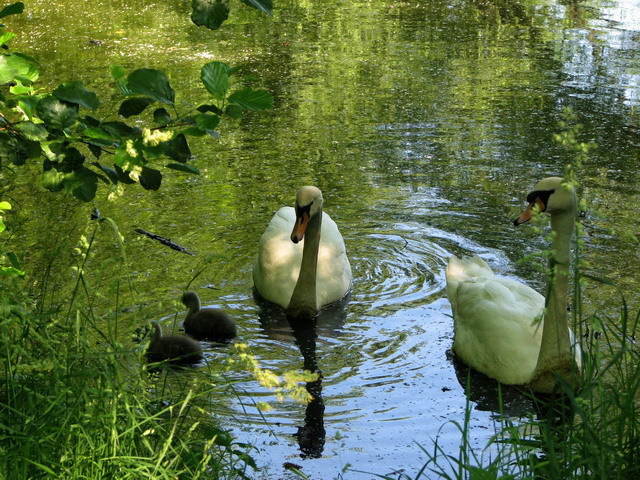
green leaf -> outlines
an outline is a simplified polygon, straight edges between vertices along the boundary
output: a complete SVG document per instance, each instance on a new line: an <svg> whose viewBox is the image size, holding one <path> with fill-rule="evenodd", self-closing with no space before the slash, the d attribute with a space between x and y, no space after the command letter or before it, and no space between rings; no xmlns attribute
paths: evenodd
<svg viewBox="0 0 640 480"><path fill-rule="evenodd" d="M116 148L115 155L115 164L121 168L126 171L131 171L133 166L143 166L145 162L144 158L138 151L136 156L131 156L125 145L121 145Z"/></svg>
<svg viewBox="0 0 640 480"><path fill-rule="evenodd" d="M0 275L3 276L21 276L25 274L26 273L13 267L0 267Z"/></svg>
<svg viewBox="0 0 640 480"><path fill-rule="evenodd" d="M39 63L35 58L30 56L23 53L18 52L14 52L13 54L22 58L35 65L38 65Z"/></svg>
<svg viewBox="0 0 640 480"><path fill-rule="evenodd" d="M14 85L10 86L10 93L11 93L17 96L28 96L36 90L30 85L23 85L20 81L16 80Z"/></svg>
<svg viewBox="0 0 640 480"><path fill-rule="evenodd" d="M198 26L204 26L210 29L215 30L219 28L228 18L229 14L228 0L192 0L192 13L191 18L193 23Z"/></svg>
<svg viewBox="0 0 640 480"><path fill-rule="evenodd" d="M130 89L129 89L126 78L124 78L116 82L116 85L118 89L122 94L126 96L134 95L137 93L136 92Z"/></svg>
<svg viewBox="0 0 640 480"><path fill-rule="evenodd" d="M98 168L106 174L109 178L113 184L117 184L119 180L119 176L117 171L116 170L109 167L107 167L103 165L98 162L94 162L91 164L95 166Z"/></svg>
<svg viewBox="0 0 640 480"><path fill-rule="evenodd" d="M126 73L125 69L119 66L115 65L110 65L110 72L112 76L116 83L118 90L124 95L132 95L135 93L129 89L127 85Z"/></svg>
<svg viewBox="0 0 640 480"><path fill-rule="evenodd" d="M125 184L133 184L136 182L129 176L128 172L125 171L117 165L113 165L118 177L118 181Z"/></svg>
<svg viewBox="0 0 640 480"><path fill-rule="evenodd" d="M38 104L42 97L37 95L27 95L19 97L18 102L19 107L24 111L28 118L33 119L33 116Z"/></svg>
<svg viewBox="0 0 640 480"><path fill-rule="evenodd" d="M229 87L229 80L228 67L225 63L214 61L204 65L201 70L201 80L209 93L215 98L220 100L224 98Z"/></svg>
<svg viewBox="0 0 640 480"><path fill-rule="evenodd" d="M175 93L169 83L168 79L163 72L158 70L145 68L136 70L127 77L126 85L129 90L136 93L147 96L155 100L166 104L173 105L175 100Z"/></svg>
<svg viewBox="0 0 640 480"><path fill-rule="evenodd" d="M143 167L139 179L140 184L144 189L151 190L158 190L161 185L162 175L160 171L147 167Z"/></svg>
<svg viewBox="0 0 640 480"><path fill-rule="evenodd" d="M3 18L10 15L23 13L24 9L24 5L23 2L18 2L3 8L0 12L0 18Z"/></svg>
<svg viewBox="0 0 640 480"><path fill-rule="evenodd" d="M0 55L0 85L9 83L17 79L22 81L22 83L29 84L35 82L39 76L39 71L36 65L22 55L11 53L12 54Z"/></svg>
<svg viewBox="0 0 640 480"><path fill-rule="evenodd" d="M76 104L92 110L98 109L99 101L96 94L86 89L82 83L82 82L76 81L61 83L53 92L53 96L61 100Z"/></svg>
<svg viewBox="0 0 640 480"><path fill-rule="evenodd" d="M31 122L22 122L15 125L15 128L21 132L27 139L35 141L39 141L46 140L49 133L46 129L42 124L35 124Z"/></svg>
<svg viewBox="0 0 640 480"><path fill-rule="evenodd" d="M91 139L100 140L104 141L108 144L113 144L112 136L103 129L99 127L92 126L85 129L82 133L85 136Z"/></svg>
<svg viewBox="0 0 640 480"><path fill-rule="evenodd" d="M126 137L135 135L140 133L140 129L132 127L123 122L117 121L113 121L111 122L103 122L100 126L110 135L114 138Z"/></svg>
<svg viewBox="0 0 640 480"><path fill-rule="evenodd" d="M11 210L12 208L11 204L7 201L0 201L0 211L2 211Z"/></svg>
<svg viewBox="0 0 640 480"><path fill-rule="evenodd" d="M54 168L50 167L44 171L42 175L42 183L45 188L50 191L55 193L61 191L64 187L63 182L66 175Z"/></svg>
<svg viewBox="0 0 640 480"><path fill-rule="evenodd" d="M85 115L85 116L81 118L81 121L87 125L91 127L99 127L101 122L97 119L91 116L87 115Z"/></svg>
<svg viewBox="0 0 640 480"><path fill-rule="evenodd" d="M40 153L40 142L32 141L25 138L11 136L0 131L0 164L5 161L10 162L15 165L24 165L27 159L36 158Z"/></svg>
<svg viewBox="0 0 640 480"><path fill-rule="evenodd" d="M259 10L271 16L273 7L272 0L240 0L245 4L249 6Z"/></svg>
<svg viewBox="0 0 640 480"><path fill-rule="evenodd" d="M93 155L96 159L99 159L102 153L102 149L98 146L95 145L91 143L89 143L88 146L89 149Z"/></svg>
<svg viewBox="0 0 640 480"><path fill-rule="evenodd" d="M154 122L158 124L168 124L172 122L171 116L168 111L164 108L159 108L154 111L153 115L154 119Z"/></svg>
<svg viewBox="0 0 640 480"><path fill-rule="evenodd" d="M76 148L70 147L65 150L64 159L62 163L67 171L76 171L84 167L83 166L84 160L85 158L83 154L79 152Z"/></svg>
<svg viewBox="0 0 640 480"><path fill-rule="evenodd" d="M244 110L243 108L237 105L230 105L225 109L225 114L233 118L240 118L243 116Z"/></svg>
<svg viewBox="0 0 640 480"><path fill-rule="evenodd" d="M67 191L71 192L74 197L86 202L90 201L96 196L98 176L95 172L84 167L83 168L65 175L63 182L64 187Z"/></svg>
<svg viewBox="0 0 640 480"><path fill-rule="evenodd" d="M134 98L126 99L121 105L118 111L118 114L126 118L142 113L147 107L155 102L155 100L151 98L145 97L136 97Z"/></svg>
<svg viewBox="0 0 640 480"><path fill-rule="evenodd" d="M187 127L181 131L182 134L197 137L201 137L206 135L207 133L204 131L196 127Z"/></svg>
<svg viewBox="0 0 640 480"><path fill-rule="evenodd" d="M205 114L197 115L195 119L198 127L203 130L215 130L219 123L220 119L217 115Z"/></svg>
<svg viewBox="0 0 640 480"><path fill-rule="evenodd" d="M259 111L271 108L273 107L273 96L266 90L256 90L249 88L244 88L246 89L239 90L233 93L228 97L228 101L241 107L248 110Z"/></svg>
<svg viewBox="0 0 640 480"><path fill-rule="evenodd" d="M23 139L15 139L12 146L10 147L12 151L8 158L13 164L19 166L25 164L27 159L34 159L40 156L41 153L40 142L30 140L25 138ZM0 147L0 158L4 157Z"/></svg>
<svg viewBox="0 0 640 480"><path fill-rule="evenodd" d="M40 143L43 153L47 159L51 162L60 162L64 161L65 147L64 142L57 140L52 140L54 141L42 142Z"/></svg>
<svg viewBox="0 0 640 480"><path fill-rule="evenodd" d="M71 127L76 121L78 113L78 104L71 104L60 100L52 96L47 96L40 101L37 106L37 113L49 128L60 130Z"/></svg>
<svg viewBox="0 0 640 480"><path fill-rule="evenodd" d="M11 32L1 32L0 37L0 45L2 45L8 43L11 39L15 37L15 34Z"/></svg>
<svg viewBox="0 0 640 480"><path fill-rule="evenodd" d="M191 165L189 165L185 163L171 163L166 165L166 167L171 169L189 173L193 174L200 175L200 171L195 167Z"/></svg>
<svg viewBox="0 0 640 480"><path fill-rule="evenodd" d="M218 107L214 105L203 104L196 108L196 110L202 113L214 113L218 115L222 115L224 112Z"/></svg>
<svg viewBox="0 0 640 480"><path fill-rule="evenodd" d="M22 268L19 260L16 254L12 252L6 252L6 255L9 260L11 264L14 268L18 269Z"/></svg>
<svg viewBox="0 0 640 480"><path fill-rule="evenodd" d="M164 154L170 158L179 162L186 163L191 157L191 152L184 134L180 133L170 140L161 144Z"/></svg>
<svg viewBox="0 0 640 480"><path fill-rule="evenodd" d="M110 65L110 72L112 76L113 79L117 82L123 79L124 79L125 75L126 75L126 71L124 68L117 65Z"/></svg>

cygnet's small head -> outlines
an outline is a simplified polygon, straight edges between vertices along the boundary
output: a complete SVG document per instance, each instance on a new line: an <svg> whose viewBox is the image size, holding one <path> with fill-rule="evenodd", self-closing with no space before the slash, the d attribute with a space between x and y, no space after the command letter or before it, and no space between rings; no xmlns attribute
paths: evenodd
<svg viewBox="0 0 640 480"><path fill-rule="evenodd" d="M321 190L314 186L304 186L299 188L296 197L295 211L296 215L296 221L291 236L292 243L297 243L303 240L306 229L311 218L322 211L323 199Z"/></svg>
<svg viewBox="0 0 640 480"><path fill-rule="evenodd" d="M514 220L514 225L518 226L530 220L536 212L545 212L551 215L567 212L573 212L576 208L576 195L573 187L565 182L563 178L559 177L549 177L540 181L535 185L534 190L529 193L527 197L528 207L519 217Z"/></svg>
<svg viewBox="0 0 640 480"><path fill-rule="evenodd" d="M185 306L190 307L194 305L199 305L200 301L198 296L196 292L190 291L184 293L181 299L182 302Z"/></svg>

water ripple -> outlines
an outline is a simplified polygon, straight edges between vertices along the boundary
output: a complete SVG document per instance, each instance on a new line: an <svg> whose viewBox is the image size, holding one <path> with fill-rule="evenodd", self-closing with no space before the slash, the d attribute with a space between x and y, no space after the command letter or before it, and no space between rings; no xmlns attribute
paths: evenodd
<svg viewBox="0 0 640 480"><path fill-rule="evenodd" d="M420 303L444 287L443 271L448 252L435 243L416 233L418 229L413 232L378 232L366 234L360 242L368 246L366 252L356 252L352 259L355 281L352 303L359 304L370 310L382 308L392 311L397 310L393 306L401 305L405 306Z"/></svg>

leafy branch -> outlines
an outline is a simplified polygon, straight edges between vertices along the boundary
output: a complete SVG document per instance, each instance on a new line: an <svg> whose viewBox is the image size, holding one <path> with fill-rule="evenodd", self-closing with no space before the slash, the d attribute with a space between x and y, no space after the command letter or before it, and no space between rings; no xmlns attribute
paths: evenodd
<svg viewBox="0 0 640 480"><path fill-rule="evenodd" d="M208 101L183 113L178 112L175 93L167 76L160 70L141 68L129 73L117 66L111 66L111 74L121 95L125 97L119 106L118 116L126 120L138 116L153 107L150 124L140 129L137 123L131 125L120 119L98 118L95 113L101 105L98 96L78 81L64 82L49 93L35 86L40 74L38 61L21 53L8 52L0 55L0 168L7 162L21 166L29 161L42 160L42 185L53 192L64 190L85 202L95 198L99 182L120 188L125 184L139 183L144 189L157 190L161 185L162 173L157 167L161 165L166 168L199 175L198 169L189 163L192 156L187 137L211 136L218 139L216 129L223 118L239 119L248 111L260 111L273 107L273 98L267 90L248 88L233 88L232 80L238 69L217 60L202 66L200 79L210 97ZM0 10L0 17L22 13L24 4L19 2ZM0 29L0 44L5 45L16 35ZM251 3L263 5L267 2L256 2Z"/></svg>

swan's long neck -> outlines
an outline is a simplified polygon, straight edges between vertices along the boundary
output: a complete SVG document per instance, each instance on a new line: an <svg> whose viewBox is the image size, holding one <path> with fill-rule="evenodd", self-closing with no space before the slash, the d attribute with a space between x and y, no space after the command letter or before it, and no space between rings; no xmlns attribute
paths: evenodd
<svg viewBox="0 0 640 480"><path fill-rule="evenodd" d="M322 219L322 209L310 218L305 234L304 239L303 254L299 276L287 309L287 313L296 317L312 317L316 315L318 311L316 291L317 265Z"/></svg>
<svg viewBox="0 0 640 480"><path fill-rule="evenodd" d="M549 265L549 272L548 289L546 297L542 337L540 351L532 383L537 391L552 392L557 384L553 373L568 376L572 368L573 356L569 335L569 329L566 314L566 307L570 269L570 245L576 214L572 211L551 216L551 225L554 236L552 242L552 255Z"/></svg>

